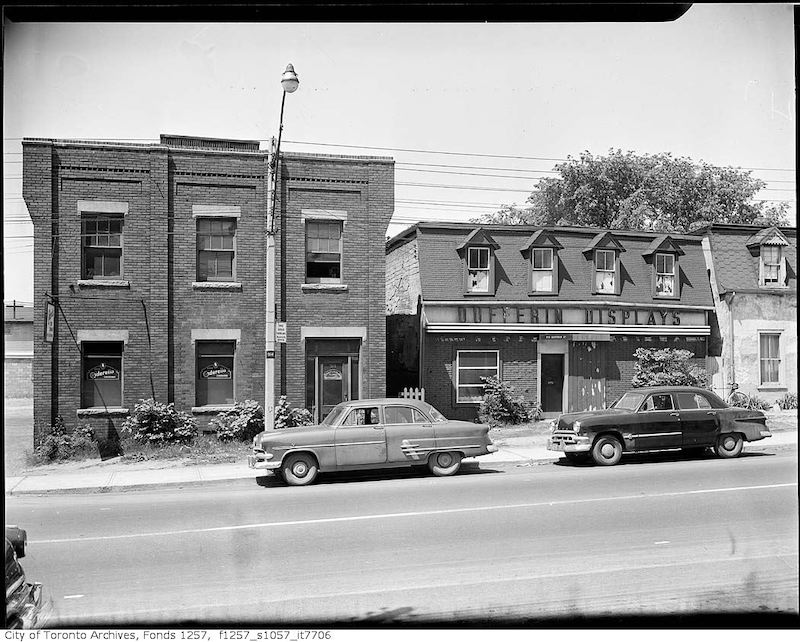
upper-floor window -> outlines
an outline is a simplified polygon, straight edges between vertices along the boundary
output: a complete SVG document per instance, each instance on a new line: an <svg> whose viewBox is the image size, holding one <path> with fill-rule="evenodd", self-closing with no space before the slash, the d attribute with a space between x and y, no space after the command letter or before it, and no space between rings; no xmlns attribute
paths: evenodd
<svg viewBox="0 0 800 642"><path fill-rule="evenodd" d="M599 249L595 251L595 291L602 293L617 293L617 259L616 252L612 250Z"/></svg>
<svg viewBox="0 0 800 642"><path fill-rule="evenodd" d="M532 270L531 292L553 292L555 280L554 267L554 252L552 248L532 248L531 252Z"/></svg>
<svg viewBox="0 0 800 642"><path fill-rule="evenodd" d="M676 264L675 255L667 253L657 253L655 257L655 295L658 297L676 297Z"/></svg>
<svg viewBox="0 0 800 642"><path fill-rule="evenodd" d="M217 282L234 281L235 277L235 244L236 218L197 218L197 280Z"/></svg>
<svg viewBox="0 0 800 642"><path fill-rule="evenodd" d="M96 213L82 213L82 252L83 256L82 279L119 279L122 275L123 230L123 217L119 215Z"/></svg>
<svg viewBox="0 0 800 642"><path fill-rule="evenodd" d="M768 287L779 287L783 285L785 281L783 273L783 264L784 266L782 247L777 245L762 245L760 251L760 285Z"/></svg>
<svg viewBox="0 0 800 642"><path fill-rule="evenodd" d="M477 293L490 293L490 281L491 271L490 262L491 256L489 247L469 247L467 253L467 266L468 270L467 291Z"/></svg>
<svg viewBox="0 0 800 642"><path fill-rule="evenodd" d="M306 225L306 283L342 283L342 221L336 220L331 221L323 220L307 220Z"/></svg>

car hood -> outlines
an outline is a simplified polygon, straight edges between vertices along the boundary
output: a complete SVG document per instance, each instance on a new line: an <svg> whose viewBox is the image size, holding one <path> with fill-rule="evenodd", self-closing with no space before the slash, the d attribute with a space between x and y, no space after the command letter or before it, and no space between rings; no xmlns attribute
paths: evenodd
<svg viewBox="0 0 800 642"><path fill-rule="evenodd" d="M571 425L576 421L584 422L591 418L594 418L606 416L621 415L630 413L631 411L627 410L611 408L613 409L598 410L570 413L560 415L559 420L559 425Z"/></svg>
<svg viewBox="0 0 800 642"><path fill-rule="evenodd" d="M263 431L257 435L258 440L273 438L283 438L306 433L313 430L319 430L324 427L318 425L305 425L307 426L302 426Z"/></svg>

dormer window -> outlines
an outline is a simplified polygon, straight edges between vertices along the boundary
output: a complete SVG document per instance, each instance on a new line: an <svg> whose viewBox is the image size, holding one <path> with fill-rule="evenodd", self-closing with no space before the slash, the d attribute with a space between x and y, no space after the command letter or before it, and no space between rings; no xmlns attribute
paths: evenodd
<svg viewBox="0 0 800 642"><path fill-rule="evenodd" d="M469 292L480 293L489 293L490 269L490 251L488 247L472 247L468 249L468 279L467 288Z"/></svg>
<svg viewBox="0 0 800 642"><path fill-rule="evenodd" d="M616 275L617 269L616 252L612 250L595 250L595 291L601 293L616 293Z"/></svg>
<svg viewBox="0 0 800 642"><path fill-rule="evenodd" d="M783 266L784 267L782 247L775 245L762 245L760 252L760 285L764 287L781 287L785 281Z"/></svg>
<svg viewBox="0 0 800 642"><path fill-rule="evenodd" d="M523 255L530 263L530 295L554 295L558 293L559 282L558 277L558 250L563 248L550 230L542 229L534 233L520 250Z"/></svg>
<svg viewBox="0 0 800 642"><path fill-rule="evenodd" d="M676 286L676 263L674 254L662 253L655 254L655 295L658 297L674 297L676 293L675 284Z"/></svg>
<svg viewBox="0 0 800 642"><path fill-rule="evenodd" d="M456 248L462 259L465 272L465 294L484 295L495 295L494 271L495 251L500 247L484 229L478 228L471 232L463 242Z"/></svg>

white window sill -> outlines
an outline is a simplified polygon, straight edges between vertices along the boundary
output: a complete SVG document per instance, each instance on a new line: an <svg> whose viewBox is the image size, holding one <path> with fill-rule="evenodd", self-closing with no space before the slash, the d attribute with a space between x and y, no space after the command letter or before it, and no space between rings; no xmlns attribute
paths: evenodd
<svg viewBox="0 0 800 642"><path fill-rule="evenodd" d="M128 408L114 407L105 408L101 407L91 408L78 409L76 412L78 417L107 416L129 416L130 412Z"/></svg>
<svg viewBox="0 0 800 642"><path fill-rule="evenodd" d="M191 409L192 414L217 414L234 408L234 403L229 405L207 405L203 406L193 407Z"/></svg>
<svg viewBox="0 0 800 642"><path fill-rule="evenodd" d="M778 391L787 391L788 389L786 386L780 383L775 383L773 384L761 384L756 388L760 391L769 391L773 392Z"/></svg>
<svg viewBox="0 0 800 642"><path fill-rule="evenodd" d="M120 280L82 279L77 281L77 285L80 287L112 288L130 288L130 282L126 280Z"/></svg>
<svg viewBox="0 0 800 642"><path fill-rule="evenodd" d="M343 292L349 290L348 285L342 284L320 283L305 283L300 285L303 292Z"/></svg>
<svg viewBox="0 0 800 642"><path fill-rule="evenodd" d="M192 282L192 288L196 290L241 290L243 285L239 282L212 282Z"/></svg>

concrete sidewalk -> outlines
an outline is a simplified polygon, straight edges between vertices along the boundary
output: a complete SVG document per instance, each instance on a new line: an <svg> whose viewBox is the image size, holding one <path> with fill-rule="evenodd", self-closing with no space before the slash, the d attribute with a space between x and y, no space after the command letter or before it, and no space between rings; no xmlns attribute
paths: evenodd
<svg viewBox="0 0 800 642"><path fill-rule="evenodd" d="M88 491L98 492L164 485L194 484L259 477L268 474L266 471L249 469L245 462L194 466L172 461L156 461L137 464L125 464L116 459L83 468L64 472L43 471L39 473L27 470L25 475L5 478L6 495L35 494ZM463 462L477 462L483 465L507 464L514 465L525 465L559 459L562 455L548 450L543 446L516 446L512 437L497 452L477 458L468 458ZM779 446L797 446L797 431L774 432L772 437L745 445L745 451L766 451Z"/></svg>

